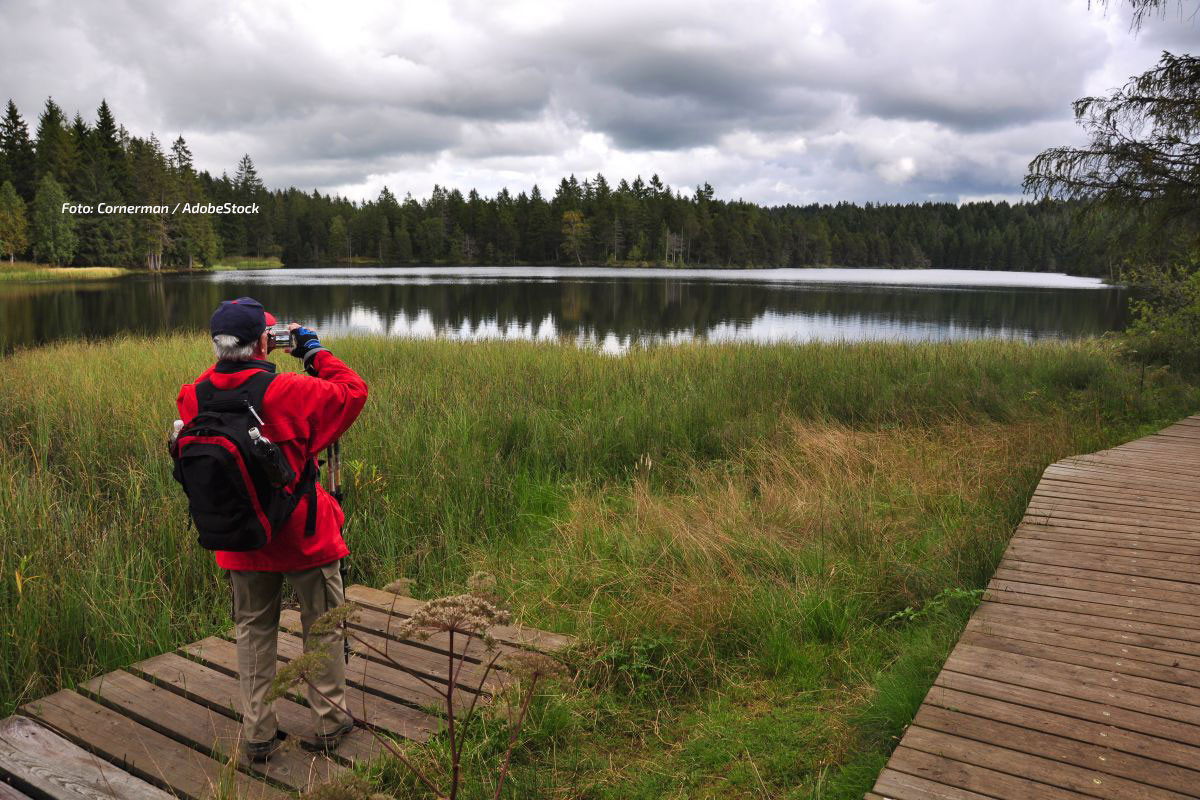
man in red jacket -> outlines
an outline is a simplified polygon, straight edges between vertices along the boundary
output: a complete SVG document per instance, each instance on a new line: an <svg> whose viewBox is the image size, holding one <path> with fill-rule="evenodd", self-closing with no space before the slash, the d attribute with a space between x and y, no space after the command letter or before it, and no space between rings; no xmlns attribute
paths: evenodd
<svg viewBox="0 0 1200 800"><path fill-rule="evenodd" d="M280 531L262 548L243 552L216 551L217 566L228 571L232 587L243 717L243 747L249 759L263 762L281 745L275 713L265 700L276 671L282 582L286 578L295 589L300 601L306 651L321 643L329 649L327 668L307 694L314 715L314 731L300 741L307 750L332 750L354 724L340 708L345 707L345 684L341 637L336 634L321 642L310 640L308 630L317 617L344 602L339 561L350 553L340 533L345 518L337 501L318 484L315 495L305 495ZM262 434L280 448L298 477L317 455L341 436L359 416L367 398L367 386L356 373L322 346L315 332L292 322L292 347L284 351L300 359L307 374L283 372L270 382L261 404ZM252 297L222 302L211 318L210 328L218 363L180 390L177 401L180 417L187 424L198 412L196 385L206 380L217 390L234 389L262 370L274 373L277 366L266 359L271 344L268 329L276 320ZM309 526L309 502L316 497L315 525Z"/></svg>

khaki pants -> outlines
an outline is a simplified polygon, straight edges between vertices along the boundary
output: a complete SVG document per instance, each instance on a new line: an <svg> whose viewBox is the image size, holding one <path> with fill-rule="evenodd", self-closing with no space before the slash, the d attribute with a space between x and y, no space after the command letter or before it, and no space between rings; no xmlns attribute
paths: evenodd
<svg viewBox="0 0 1200 800"><path fill-rule="evenodd" d="M314 679L315 688L307 687L309 704L314 713L314 727L318 733L330 733L348 718L339 708L345 707L345 687L343 637L335 633L323 640L310 640L308 633L311 626L323 613L345 602L338 560L324 566L296 572L228 571L232 586L240 685L242 700L244 740L261 743L275 737L277 730L276 715L265 699L276 673L278 624L280 619L282 584L285 578L295 589L300 603L305 652L323 643L329 648L329 658L324 674Z"/></svg>

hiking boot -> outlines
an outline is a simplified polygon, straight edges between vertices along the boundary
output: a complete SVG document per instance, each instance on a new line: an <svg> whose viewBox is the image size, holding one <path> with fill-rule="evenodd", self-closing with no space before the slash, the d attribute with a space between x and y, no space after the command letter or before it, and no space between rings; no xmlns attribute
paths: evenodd
<svg viewBox="0 0 1200 800"><path fill-rule="evenodd" d="M277 736L269 740L259 742L249 741L244 741L242 746L245 757L252 763L259 763L267 761L270 757L282 747L285 742Z"/></svg>
<svg viewBox="0 0 1200 800"><path fill-rule="evenodd" d="M300 744L303 749L312 752L321 752L326 753L331 752L338 747L344 737L354 729L354 724L352 720L347 720L332 731L325 733L313 733L305 735L301 740Z"/></svg>

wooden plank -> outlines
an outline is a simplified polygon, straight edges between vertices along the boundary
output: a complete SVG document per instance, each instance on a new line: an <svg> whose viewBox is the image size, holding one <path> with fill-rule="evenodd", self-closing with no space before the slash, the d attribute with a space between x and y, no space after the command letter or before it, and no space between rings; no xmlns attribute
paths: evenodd
<svg viewBox="0 0 1200 800"><path fill-rule="evenodd" d="M943 708L930 704L921 706L914 720L914 726L980 742L1035 756L1051 759L1061 768L1070 765L1107 776L1099 779L1103 785L1114 780L1128 781L1130 786L1146 791L1153 787L1185 797L1200 784L1200 773L1170 764L1120 751L1105 745L1097 745L1082 740L1089 727L1080 721L1071 739L1060 734L1071 729L1069 725L1051 723L1053 716L1014 708L1010 716L1023 719L1024 724L1011 724L971 713ZM973 707L997 709L1004 705L979 701ZM1054 732L1039 728L1038 724L1054 726ZM965 703L970 695L958 695ZM1063 788L1076 788L1065 784Z"/></svg>
<svg viewBox="0 0 1200 800"><path fill-rule="evenodd" d="M1153 632L1187 641L1200 641L1200 632L1186 622L1180 623L1176 617L1165 619L1158 618L1151 612L1108 604L1090 603L1009 591L993 591L988 589L983 596L984 601L1042 609L1081 613L1128 622L1130 630Z"/></svg>
<svg viewBox="0 0 1200 800"><path fill-rule="evenodd" d="M1060 504L1048 504L1035 500L1028 506L1024 523L1042 528L1078 528L1090 531L1095 535L1126 534L1136 534L1146 537L1146 541L1155 541L1155 536L1165 544L1175 543L1186 546L1195 542L1200 533L1200 529L1186 528L1156 519L1106 511L1075 508Z"/></svg>
<svg viewBox="0 0 1200 800"><path fill-rule="evenodd" d="M988 648L969 642L959 642L946 663L946 669L984 677L991 676L1012 684L1042 688L1047 686L1033 682L1036 676L1022 674L1021 670L1036 670L1037 674L1048 674L1057 679L1072 678L1079 686L1096 688L1104 692L1106 702L1192 724L1200 724L1200 707L1183 694L1196 692L1184 687L1135 675L1113 673L1106 669L1073 663L1056 654L1031 655L1014 649ZM1124 693L1155 700L1141 699L1136 702L1124 697ZM991 672L981 672L979 663L991 664ZM1085 697L1081 692L1069 691L1071 697Z"/></svg>
<svg viewBox="0 0 1200 800"><path fill-rule="evenodd" d="M1121 584L1078 573L1070 575L1057 574L1052 570L1046 571L1001 563L994 574L993 580L1015 583L1037 584L1041 586L1084 591L1091 593L1123 597L1136 597L1144 600L1195 607L1200 606L1193 594L1161 589L1143 584L1135 584L1127 580Z"/></svg>
<svg viewBox="0 0 1200 800"><path fill-rule="evenodd" d="M530 628L519 625L497 625L492 630L492 634L500 641L513 646L526 647L546 652L552 652L572 646L577 641L572 636ZM361 585L352 585L346 591L347 598L361 605L404 617L408 617L423 605L423 601L390 593Z"/></svg>
<svg viewBox="0 0 1200 800"><path fill-rule="evenodd" d="M411 673L372 661L352 652L346 666L347 684L361 690L367 695L376 695L424 710L443 714L445 703L443 692ZM289 661L303 654L303 643L299 636L282 631L279 636L277 654L282 661ZM464 690L455 692L456 708L463 709L470 701L473 692Z"/></svg>
<svg viewBox="0 0 1200 800"><path fill-rule="evenodd" d="M968 624L967 629L981 634L1061 647L1126 660L1176 669L1191 675L1186 685L1200 685L1200 658L1171 652L1164 652L1151 648L1134 646L1127 642L1119 642L1093 637L1074 636L1057 627L1042 628L1026 624L1016 620L991 621L974 616Z"/></svg>
<svg viewBox="0 0 1200 800"><path fill-rule="evenodd" d="M328 758L303 751L294 742L286 746L264 763L252 763L241 754L242 734L241 725L230 717L190 701L168 690L123 671L105 674L85 684L84 689L95 698L144 725L205 753L211 753L223 760L236 760L240 768L268 778L290 788L302 791L329 780L341 769Z"/></svg>
<svg viewBox="0 0 1200 800"><path fill-rule="evenodd" d="M29 796L19 791L14 787L8 783L4 783L4 778L0 775L0 800L33 800ZM61 740L65 746L73 746L65 740ZM59 798L52 798L52 800L59 800Z"/></svg>
<svg viewBox="0 0 1200 800"><path fill-rule="evenodd" d="M1171 511L1173 515L1179 515L1193 519L1200 510L1200 502L1196 502L1193 496L1189 498L1181 494L1169 495L1124 487L1106 486L1095 483L1080 483L1060 478L1046 476L1041 479L1034 496L1102 502L1136 509L1151 508L1160 512Z"/></svg>
<svg viewBox="0 0 1200 800"><path fill-rule="evenodd" d="M446 632L431 633L427 639L406 638L397 634L397 629L403 624L405 617L391 615L383 611L361 605L355 618L348 623L351 628L381 635L393 640L431 651L443 656L448 656L451 651L450 635ZM498 653L502 655L516 652L516 648L498 641L495 647L489 650L484 642L478 638L461 633L457 633L454 638L454 653L470 662L485 663L489 661Z"/></svg>
<svg viewBox="0 0 1200 800"><path fill-rule="evenodd" d="M21 712L37 719L77 745L160 787L186 798L200 800L219 794L222 787L230 787L242 797L258 800L283 800L287 795L277 789L251 777L69 690L64 690L24 706Z"/></svg>
<svg viewBox="0 0 1200 800"><path fill-rule="evenodd" d="M1194 497L1190 481L1181 480L1173 481L1160 478L1141 478L1131 472L1114 472L1110 470L1096 469L1086 465L1066 464L1060 462L1047 468L1043 480L1050 479L1074 485L1085 486L1098 489L1108 487L1176 499L1186 499Z"/></svg>
<svg viewBox="0 0 1200 800"><path fill-rule="evenodd" d="M897 771L889 766L882 771L875 785L875 791L883 794L870 793L865 797L888 798L895 800L988 800L992 797L956 787L934 782L925 778ZM923 753L918 756L928 757Z"/></svg>
<svg viewBox="0 0 1200 800"><path fill-rule="evenodd" d="M0 775L7 773L35 792L55 800L100 800L104 798L126 798L130 800L171 800L171 795L80 748L29 718L14 716L0 722ZM29 800L28 796L0 780L0 800Z"/></svg>
<svg viewBox="0 0 1200 800"><path fill-rule="evenodd" d="M215 711L222 711L240 723L242 718L241 695L238 679L172 653L168 653L135 664L130 670L139 675ZM315 725L311 709L289 699L281 698L273 704L280 729L290 737L297 739L312 732ZM375 758L381 752L382 746L370 732L358 727L342 739L332 757L347 763Z"/></svg>
<svg viewBox="0 0 1200 800"><path fill-rule="evenodd" d="M1050 564L1016 558L1006 555L997 568L1023 573L1034 573L1046 576L1059 576L1097 581L1108 586L1110 591L1121 592L1136 590L1146 596L1161 596L1150 592L1161 593L1162 598L1178 602L1200 602L1200 584L1141 576L1134 574L1097 569L1089 565L1074 564L1070 565Z"/></svg>
<svg viewBox="0 0 1200 800"><path fill-rule="evenodd" d="M405 738L421 741L427 740L432 732L436 731L441 723L426 713L376 695L364 696L362 690L348 684L346 691L346 702L358 712L365 708L368 715L365 722L369 725ZM237 664L236 645L215 636L187 646L183 650L184 654L208 666L233 676L237 675ZM293 699L303 701L304 689L298 688L290 694Z"/></svg>
<svg viewBox="0 0 1200 800"><path fill-rule="evenodd" d="M1106 604L1131 609L1153 612L1167 620L1173 620L1184 626L1191 624L1200 625L1200 606L1183 603L1174 603L1091 590L1066 588L1027 582L1002 579L994 579L989 583L988 590L996 592L1009 592L1042 597L1065 599L1095 604Z"/></svg>
<svg viewBox="0 0 1200 800"><path fill-rule="evenodd" d="M1135 554L1128 556L1107 555L1088 552L1072 552L1025 539L1013 539L1004 558L1039 564L1050 564L1109 572L1118 572L1126 575L1151 577L1178 583L1200 585L1200 573L1173 564L1163 565L1141 559Z"/></svg>
<svg viewBox="0 0 1200 800"><path fill-rule="evenodd" d="M357 629L349 637L352 651L378 663L387 664L442 683L448 682L451 667L449 655L393 640L379 634ZM485 671L482 665L466 661L459 667L455 663L456 683L459 687L474 691L479 687ZM281 626L284 630L300 635L302 631L299 613L294 611L284 611L281 615ZM505 674L492 670L483 682L483 688L486 693L493 693L505 685Z"/></svg>
<svg viewBox="0 0 1200 800"><path fill-rule="evenodd" d="M1181 699L1169 690L1169 684L1151 684L1148 691L1139 691L1142 679L1118 675L1099 669L1005 651L973 646L968 643L960 643L952 653L944 669L980 677L986 677L1021 686L1066 694L1073 697L1092 700L1193 725L1200 725L1200 708Z"/></svg>
<svg viewBox="0 0 1200 800"><path fill-rule="evenodd" d="M1195 565L1185 564L1154 558L1145 558L1145 551L1135 551L1114 547L1100 547L1072 542L1059 542L1038 540L1018 528L1008 546L1008 553L1014 555L1030 553L1039 560L1058 559L1055 563L1061 563L1062 558L1078 558L1081 565L1104 559L1103 563L1118 567L1131 575L1154 576L1179 581L1198 575Z"/></svg>
<svg viewBox="0 0 1200 800"><path fill-rule="evenodd" d="M1023 738L1022 728L1032 730L1036 735L1028 746L1034 747L1037 754L1046 754L1036 736L1049 735L1094 746L1088 752L1104 761L1104 766L1127 777L1136 777L1143 772L1148 774L1136 779L1167 788L1200 787L1200 748L1179 743L1163 737L1118 728L1103 722L1092 722L1003 699L978 695L939 684L938 691L930 691L925 704L952 713L967 714L987 721L1013 727L1002 729L1009 734ZM1127 764L1111 756L1110 750L1136 757ZM1168 779L1168 772L1160 762L1171 764L1173 778ZM1093 766L1094 758L1088 757L1084 766ZM993 734L987 740L999 743L999 739Z"/></svg>
<svg viewBox="0 0 1200 800"><path fill-rule="evenodd" d="M1200 540L1200 533L1171 524L1165 524L1148 517L1139 517L1114 513L1074 508L1064 505L1047 503L1034 499L1027 508L1026 514L1022 521L1025 526L1079 531L1111 538L1123 538L1130 535L1142 537L1145 541L1188 546L1195 546Z"/></svg>
<svg viewBox="0 0 1200 800"><path fill-rule="evenodd" d="M1004 681L1001 676L987 677L960 673L945 668L939 675L925 702L942 703L943 699L935 690L952 689L971 693L975 695L1063 715L1068 717L1112 727L1119 730L1136 732L1163 739L1180 746L1187 746L1193 754L1200 750L1200 725L1191 725L1140 711L1134 711L1109 703L1104 695L1093 692L1075 692L1075 687L1064 681L1052 682L1055 692L1032 688ZM1193 768L1200 764L1195 754L1181 766ZM1072 696L1086 693L1089 697Z"/></svg>
<svg viewBox="0 0 1200 800"><path fill-rule="evenodd" d="M1110 682L1132 691L1174 699L1200 707L1200 688L1196 674L1185 670L1091 652L984 634L972 629L959 639L962 644L1034 657L1049 661L1107 671L1111 674Z"/></svg>
<svg viewBox="0 0 1200 800"><path fill-rule="evenodd" d="M1181 792L1151 786L1094 768L1056 760L1056 757L1038 755L976 739L956 735L914 723L907 731L903 741L908 747L999 772L1025 777L1032 781L1072 792L1117 800L1182 800L1189 796ZM1048 737L1040 743L1057 756L1061 754L1081 759L1077 749L1050 740L1055 737ZM945 724L970 728L968 721L956 719ZM940 715L929 713L925 717L938 724L945 722ZM1026 794L1026 798L1047 796L1042 789L1036 794ZM967 788L990 790L987 785ZM923 708L921 713L932 709Z"/></svg>
<svg viewBox="0 0 1200 800"><path fill-rule="evenodd" d="M1116 626L1109 624L1114 620L1072 613L999 604L989 602L980 604L972 617L973 621L1022 626L1037 631L1102 641L1117 646L1130 646L1149 649L1167 656L1179 654L1200 658L1200 643L1190 642L1155 635L1142 631L1133 631L1118 622Z"/></svg>
<svg viewBox="0 0 1200 800"><path fill-rule="evenodd" d="M1185 518L1153 513L1147 509L1139 511L1100 502L1075 501L1057 498L1044 498L1035 494L1027 507L1027 515L1032 516L1053 515L1079 520L1127 525L1139 529L1156 529L1195 536L1200 534L1200 524Z"/></svg>

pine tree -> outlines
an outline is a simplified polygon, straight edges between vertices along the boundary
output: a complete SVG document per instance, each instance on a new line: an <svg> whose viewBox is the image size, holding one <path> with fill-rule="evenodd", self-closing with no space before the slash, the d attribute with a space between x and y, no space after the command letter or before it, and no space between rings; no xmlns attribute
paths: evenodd
<svg viewBox="0 0 1200 800"><path fill-rule="evenodd" d="M25 205L17 193L11 181L5 180L0 187L0 255L7 253L11 264L15 259L16 254L24 252L28 246L27 223Z"/></svg>
<svg viewBox="0 0 1200 800"><path fill-rule="evenodd" d="M32 217L34 257L38 260L55 265L66 264L73 258L76 244L73 216L61 210L68 197L50 174L42 176L35 198Z"/></svg>
<svg viewBox="0 0 1200 800"><path fill-rule="evenodd" d="M19 196L27 201L32 200L35 192L35 153L27 126L11 98L7 104L3 120L0 123L0 173L4 180L10 180Z"/></svg>
<svg viewBox="0 0 1200 800"><path fill-rule="evenodd" d="M70 185L76 157L73 137L66 118L60 107L51 98L47 98L44 109L40 117L35 141L36 169L39 182L42 176L50 175L62 186Z"/></svg>

